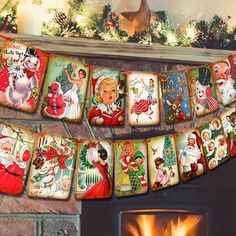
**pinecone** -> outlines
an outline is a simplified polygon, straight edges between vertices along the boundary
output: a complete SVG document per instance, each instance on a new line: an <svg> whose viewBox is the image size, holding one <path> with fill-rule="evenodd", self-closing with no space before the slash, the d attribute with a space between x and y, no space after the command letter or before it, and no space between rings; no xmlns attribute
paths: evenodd
<svg viewBox="0 0 236 236"><path fill-rule="evenodd" d="M53 21L63 27L64 26L67 24L67 17L64 12L58 12L54 15L53 20Z"/></svg>

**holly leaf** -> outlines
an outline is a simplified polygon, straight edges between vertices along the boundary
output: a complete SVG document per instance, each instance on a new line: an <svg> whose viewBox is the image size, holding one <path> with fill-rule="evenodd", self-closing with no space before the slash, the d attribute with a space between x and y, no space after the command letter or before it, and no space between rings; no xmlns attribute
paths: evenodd
<svg viewBox="0 0 236 236"><path fill-rule="evenodd" d="M1 71L4 67L4 62L0 62L0 69Z"/></svg>
<svg viewBox="0 0 236 236"><path fill-rule="evenodd" d="M14 59L12 58L7 58L7 66L10 67L13 65L14 61Z"/></svg>

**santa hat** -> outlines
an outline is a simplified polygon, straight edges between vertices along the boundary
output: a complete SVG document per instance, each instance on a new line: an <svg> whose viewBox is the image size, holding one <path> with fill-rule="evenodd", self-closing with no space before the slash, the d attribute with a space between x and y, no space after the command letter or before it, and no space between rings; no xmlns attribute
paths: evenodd
<svg viewBox="0 0 236 236"><path fill-rule="evenodd" d="M191 132L188 136L188 139L195 139L196 140L197 139L196 134L192 133Z"/></svg>
<svg viewBox="0 0 236 236"><path fill-rule="evenodd" d="M52 93L57 92L59 92L61 90L61 86L60 83L56 82L55 82L51 84L49 88Z"/></svg>
<svg viewBox="0 0 236 236"><path fill-rule="evenodd" d="M28 145L24 145L21 149L20 152L19 157L22 162L27 162L31 157L31 155Z"/></svg>
<svg viewBox="0 0 236 236"><path fill-rule="evenodd" d="M14 145L14 141L15 142L13 138L6 136L0 136L0 146L5 143L11 143L9 144Z"/></svg>

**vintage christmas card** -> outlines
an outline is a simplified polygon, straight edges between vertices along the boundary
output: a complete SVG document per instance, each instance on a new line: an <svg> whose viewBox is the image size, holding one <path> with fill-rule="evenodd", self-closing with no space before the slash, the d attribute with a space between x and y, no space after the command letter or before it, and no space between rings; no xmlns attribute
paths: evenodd
<svg viewBox="0 0 236 236"><path fill-rule="evenodd" d="M160 121L159 102L159 89L157 76L152 73L142 72L128 72L126 79L128 98L127 102L128 104L128 117L130 126L147 125L158 125Z"/></svg>
<svg viewBox="0 0 236 236"><path fill-rule="evenodd" d="M93 140L80 140L79 143L78 155L78 159L76 171L76 188L75 193L77 199L91 199L108 198L112 196L112 192L113 168L113 146L111 141Z"/></svg>
<svg viewBox="0 0 236 236"><path fill-rule="evenodd" d="M35 144L34 151L30 172L27 188L27 195L31 197L47 198L62 199L68 199L70 191L74 166L75 161L77 152L77 140L55 135L46 134L38 133Z"/></svg>
<svg viewBox="0 0 236 236"><path fill-rule="evenodd" d="M148 140L148 165L150 185L152 190L155 191L165 188L170 187L179 183L178 163L177 158L175 147L175 143L174 138L170 135L166 136L163 136L152 138Z"/></svg>
<svg viewBox="0 0 236 236"><path fill-rule="evenodd" d="M129 140L125 141L115 141L114 145L115 155L115 193L116 197L122 197L141 194L146 193L148 189L147 168L147 146L146 141L142 140Z"/></svg>
<svg viewBox="0 0 236 236"><path fill-rule="evenodd" d="M73 60L68 58L61 57L55 56L57 57L50 58L47 73L43 95L43 99L42 114L49 117L59 119L65 119L71 121L75 121L79 122L82 118L85 101L85 98L89 73L89 69L83 64L78 61Z"/></svg>

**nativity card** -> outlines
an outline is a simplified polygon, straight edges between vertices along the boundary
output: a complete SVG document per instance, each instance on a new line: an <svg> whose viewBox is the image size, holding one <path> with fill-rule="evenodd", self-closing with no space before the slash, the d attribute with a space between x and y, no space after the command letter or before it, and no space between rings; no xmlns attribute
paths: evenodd
<svg viewBox="0 0 236 236"><path fill-rule="evenodd" d="M199 133L199 129L191 129L181 133L177 134L175 138L176 144L176 148L178 160L180 175L181 180L185 182L192 179L197 177L205 173L206 171L206 161L205 156L203 150L203 144Z"/></svg>
<svg viewBox="0 0 236 236"><path fill-rule="evenodd" d="M48 59L41 50L27 46L17 41L11 40L5 40L3 47L1 51L0 64L0 104L14 108L22 111L29 112L34 112L36 109L43 81Z"/></svg>
<svg viewBox="0 0 236 236"><path fill-rule="evenodd" d="M171 136L159 136L161 137L152 138L148 140L148 164L149 176L150 186L152 191L156 191L173 186L179 183L179 179L178 164L176 152L175 147L175 139Z"/></svg>
<svg viewBox="0 0 236 236"><path fill-rule="evenodd" d="M31 159L35 136L35 132L32 130L19 125L16 125L11 123L0 121L0 192L9 194L18 195L22 193L24 186L25 181L28 171Z"/></svg>
<svg viewBox="0 0 236 236"><path fill-rule="evenodd" d="M128 117L130 126L154 125L158 125L160 121L159 104L159 89L157 76L152 73L140 72L128 72L126 79L128 98Z"/></svg>
<svg viewBox="0 0 236 236"><path fill-rule="evenodd" d="M91 125L108 126L119 126L124 124L124 118L125 96L125 75L116 69L102 68L97 67L92 69L90 73L90 93L89 110L88 119Z"/></svg>
<svg viewBox="0 0 236 236"><path fill-rule="evenodd" d="M109 198L112 196L113 164L113 146L111 141L93 140L79 140L78 154L78 158L76 172L76 187L75 194L77 199L100 199Z"/></svg>
<svg viewBox="0 0 236 236"><path fill-rule="evenodd" d="M178 123L182 121L189 120L191 117L191 110L189 97L188 86L185 72L171 72L169 73L161 74L159 77L161 82L161 86L163 99L163 103L165 115L165 120L167 124L169 124Z"/></svg>
<svg viewBox="0 0 236 236"><path fill-rule="evenodd" d="M213 63L211 67L214 81L216 85L216 89L218 98L218 101L222 103L223 105L227 105L235 101L236 99L236 77L235 64L234 59L235 61L235 56L230 56L228 57L215 63Z"/></svg>
<svg viewBox="0 0 236 236"><path fill-rule="evenodd" d="M230 154L229 153L227 140L224 133L221 121L219 118L214 118L213 120L200 127L200 133L203 144L203 148L208 164L208 168L211 170L215 168L230 158Z"/></svg>
<svg viewBox="0 0 236 236"><path fill-rule="evenodd" d="M77 122L81 121L83 113L89 73L89 69L85 65L78 61L74 60L68 58L55 56L50 58L46 78L43 94L43 99L42 114L49 117L59 119L64 119L69 121L73 121Z"/></svg>
<svg viewBox="0 0 236 236"><path fill-rule="evenodd" d="M31 165L27 188L27 195L30 197L44 198L59 199L68 199L69 197L74 169L74 165L77 153L77 140L57 135L51 135L49 134L37 133L33 157Z"/></svg>
<svg viewBox="0 0 236 236"><path fill-rule="evenodd" d="M115 141L114 145L115 155L115 196L118 198L122 197L142 194L146 193L148 189L147 168L147 145L145 140L128 140L126 141Z"/></svg>
<svg viewBox="0 0 236 236"><path fill-rule="evenodd" d="M190 100L191 105L195 112L197 116L202 116L213 112L219 109L219 105L217 100L217 96L213 79L211 71L208 67L200 67L198 68L192 69L187 73L188 77L189 92Z"/></svg>
<svg viewBox="0 0 236 236"><path fill-rule="evenodd" d="M227 138L229 147L230 156L233 157L236 155L236 109L234 108L232 108L227 111L221 114L220 118L222 123L225 136Z"/></svg>

